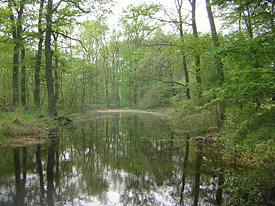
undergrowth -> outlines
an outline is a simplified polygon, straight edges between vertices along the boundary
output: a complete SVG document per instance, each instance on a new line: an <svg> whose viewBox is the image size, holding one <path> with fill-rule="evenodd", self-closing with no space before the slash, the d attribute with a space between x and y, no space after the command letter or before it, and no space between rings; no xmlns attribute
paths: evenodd
<svg viewBox="0 0 275 206"><path fill-rule="evenodd" d="M0 143L6 142L10 142L16 139L26 137L35 137L33 138L41 137L41 135L45 133L45 130L49 127L56 125L56 121L51 118L45 116L38 113L29 113L19 108L13 112L0 112Z"/></svg>

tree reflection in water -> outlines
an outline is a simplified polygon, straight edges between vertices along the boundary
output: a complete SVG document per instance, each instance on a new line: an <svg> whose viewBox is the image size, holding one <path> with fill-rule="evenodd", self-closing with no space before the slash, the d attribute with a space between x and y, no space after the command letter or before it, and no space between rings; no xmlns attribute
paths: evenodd
<svg viewBox="0 0 275 206"><path fill-rule="evenodd" d="M54 204L54 173L55 155L55 151L57 143L57 137L52 135L48 138L50 138L50 143L48 147L48 151L47 166L47 198L48 206L53 206Z"/></svg>
<svg viewBox="0 0 275 206"><path fill-rule="evenodd" d="M209 173L212 166L209 162L202 160L202 156L207 156L203 149L203 144L191 141L188 135L181 134L180 128L172 128L166 121L154 116L136 114L116 113L87 122L78 122L58 131L58 137L52 135L48 144L27 148L16 148L12 149L6 148L2 151L6 156L1 157L0 180L0 205L7 205L91 205L210 205L221 203L223 178L222 172L217 179ZM9 161L14 161L14 167L9 167ZM21 179L21 169L23 174Z"/></svg>
<svg viewBox="0 0 275 206"><path fill-rule="evenodd" d="M182 179L181 177L182 184L180 192L180 205L184 205L184 195L185 179L185 175L187 164L187 162L189 154L189 143L190 139L189 134L187 134L185 142L185 152L183 164L183 168Z"/></svg>

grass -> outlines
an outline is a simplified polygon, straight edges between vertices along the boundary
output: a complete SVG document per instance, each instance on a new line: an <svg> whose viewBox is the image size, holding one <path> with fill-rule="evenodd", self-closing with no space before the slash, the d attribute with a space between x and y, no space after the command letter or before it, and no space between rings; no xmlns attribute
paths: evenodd
<svg viewBox="0 0 275 206"><path fill-rule="evenodd" d="M56 126L56 121L48 117L39 117L40 115L38 114L25 112L21 110L19 110L12 112L0 112L0 144L4 145L11 144L22 145L36 144L40 142L36 140L40 139L46 132L47 128L51 127Z"/></svg>

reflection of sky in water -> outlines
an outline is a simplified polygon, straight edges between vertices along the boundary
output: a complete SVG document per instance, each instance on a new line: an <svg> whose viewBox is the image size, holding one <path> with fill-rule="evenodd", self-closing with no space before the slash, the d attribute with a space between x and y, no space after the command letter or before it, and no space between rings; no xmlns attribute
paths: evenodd
<svg viewBox="0 0 275 206"><path fill-rule="evenodd" d="M184 200L184 205L194 205L194 186L198 153L196 144L190 143L189 155L185 170L183 166L185 154L185 146L174 150L169 150L185 143L185 139L181 139L183 134L178 134L161 121L155 118L151 120L146 116L132 116L120 119L112 118L106 119L102 118L95 121L77 124L74 130L64 130L59 142L55 142L53 172L53 189L52 193L55 205L81 205L85 206L116 205L158 205L162 206L179 204L183 171L185 171ZM47 174L50 145L42 145L41 150L41 159L44 194L41 196L41 176L38 172L36 154L37 148L27 148L28 157L24 197L26 205L40 205L41 198L45 204L47 200L48 180ZM9 203L3 205L13 205L14 197L17 193L14 169L14 149L7 149L4 155L12 161L11 172L4 177L0 175L0 204ZM200 173L200 193L198 205L214 205L206 201L215 199L218 179L211 177L203 171L208 168L207 163L202 161ZM21 184L23 183L23 166L21 166L20 174ZM23 164L22 157L22 149L19 149L21 165ZM176 140L172 145L171 136Z"/></svg>
<svg viewBox="0 0 275 206"><path fill-rule="evenodd" d="M125 205L125 204L121 202L121 196L123 192L123 191L127 190L124 183L125 182L125 178L129 175L129 173L122 171L116 171L116 176L115 178L112 172L108 172L106 177L105 178L109 180L109 186L108 191L104 192L104 195L106 195L106 199L104 203L101 202L97 197L93 198L88 201L89 197L88 195L84 198L82 198L86 200L81 200L78 202L80 205L87 206L109 205L117 205L115 206ZM172 192L173 194L174 187L164 185L160 187L154 188L144 197L147 198L151 198L155 199L155 202L159 205L165 206L166 205L176 205L177 201L171 197ZM127 194L129 199L133 198L133 193L131 189ZM140 201L144 201L140 195L139 197ZM122 178L122 183L121 181L117 181L118 178ZM69 203L66 205L70 205ZM128 204L131 205L133 204Z"/></svg>
<svg viewBox="0 0 275 206"><path fill-rule="evenodd" d="M107 205L112 206L117 205L115 206L126 205L121 202L121 196L123 192L127 190L125 184L124 184L126 179L130 174L124 171L113 170L105 173L104 179L108 180L109 186L106 191L102 192L102 193L100 198L95 196L94 197L84 193L85 194L78 193L78 197L62 203L65 205L73 205L94 206ZM139 200L141 201L145 200L141 198L154 199L155 203L161 206L172 205L176 205L178 202L178 198L172 198L175 196L174 192L175 188L164 183L164 185L160 186L153 185L149 193L144 196L139 195ZM70 185L75 185L75 189L79 190L78 179L82 176L77 171L76 167L72 167L72 175L68 180ZM32 187L39 181L36 174L27 174L26 188ZM15 187L6 188L0 187L0 199L5 199L11 191L15 191ZM212 179L212 185L203 184L199 187L203 190L213 191L215 183L214 179ZM192 185L188 183L185 186L185 195L189 196L192 191ZM133 190L129 190L127 194L129 199L133 198L134 194ZM185 205L192 205L192 199L185 199ZM10 178L5 181L10 182L9 185L13 185L14 179ZM132 203L128 205L133 205ZM146 179L150 177L146 177ZM81 192L77 191L75 192Z"/></svg>

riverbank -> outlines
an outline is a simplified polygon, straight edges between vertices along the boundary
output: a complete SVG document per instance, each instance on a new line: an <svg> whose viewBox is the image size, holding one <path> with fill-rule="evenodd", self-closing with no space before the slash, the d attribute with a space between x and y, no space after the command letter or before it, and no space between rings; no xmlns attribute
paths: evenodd
<svg viewBox="0 0 275 206"><path fill-rule="evenodd" d="M163 118L168 117L166 113L158 111L146 111L142 110L118 109L111 110L110 108L106 110L92 110L84 114L76 113L66 113L55 118L51 118L46 115L42 115L38 113L32 113L26 112L22 110L18 110L14 112L0 112L0 145L5 146L11 146L15 147L22 146L28 146L32 145L41 144L47 139L42 137L46 136L52 128L57 128L72 121L89 121L95 118L97 118L105 114L123 112L140 113L156 115Z"/></svg>
<svg viewBox="0 0 275 206"><path fill-rule="evenodd" d="M49 117L34 113L30 113L23 111L19 110L14 112L0 112L0 145L5 146L15 146L13 147L22 146L27 146L39 144L43 143L45 139L43 136L45 136L51 128L57 127L57 121Z"/></svg>
<svg viewBox="0 0 275 206"><path fill-rule="evenodd" d="M84 114L76 113L66 113L54 119L43 115L27 113L23 111L0 113L0 145L9 146L28 146L42 143L48 138L45 138L51 129L55 129L67 123L66 121L90 121L96 118L100 118L106 115L116 113L150 114L158 117L167 120L172 127L176 127L176 130L182 130L183 133L188 133L191 141L201 141L206 144L214 144L218 149L222 151L222 156L220 157L221 165L228 166L237 165L235 164L251 167L258 167L270 159L274 158L274 150L272 147L272 140L255 145L254 149L245 147L235 142L231 139L230 134L223 131L222 132L216 128L211 128L207 127L203 130L194 132L194 128L198 127L199 123L187 116L186 118L175 116L166 108L164 109L153 110L121 109L108 109L92 110ZM200 118L196 117L196 119L204 119Z"/></svg>

